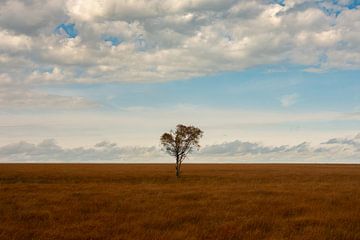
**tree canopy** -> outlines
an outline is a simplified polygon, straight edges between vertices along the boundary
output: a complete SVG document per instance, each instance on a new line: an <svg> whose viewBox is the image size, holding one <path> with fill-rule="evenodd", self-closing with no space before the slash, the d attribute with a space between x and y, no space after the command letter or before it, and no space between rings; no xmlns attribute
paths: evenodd
<svg viewBox="0 0 360 240"><path fill-rule="evenodd" d="M183 161L188 155L190 153L195 150L199 150L200 146L199 141L203 135L203 131L196 127L192 126L187 126L180 124L176 126L176 129L162 135L160 139L162 145L165 152L172 156L176 158L176 176L180 177L180 171L181 165Z"/></svg>

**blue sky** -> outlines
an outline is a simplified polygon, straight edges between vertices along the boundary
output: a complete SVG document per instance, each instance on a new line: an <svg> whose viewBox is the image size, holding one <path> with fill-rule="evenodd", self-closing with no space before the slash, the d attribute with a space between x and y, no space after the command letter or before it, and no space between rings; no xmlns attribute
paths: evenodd
<svg viewBox="0 0 360 240"><path fill-rule="evenodd" d="M74 94L84 95L93 100L99 102L109 109L137 106L158 107L170 107L176 105L194 105L210 107L232 108L285 111L315 111L320 110L346 112L358 111L360 107L360 86L359 81L360 71L355 70L347 71L332 71L324 73L308 73L300 69L292 68L279 72L271 72L272 67L261 67L239 72L221 73L197 78L161 83L116 83L64 86L48 89L55 93L70 91ZM291 106L285 107L281 105L281 97L294 94L298 96L296 100Z"/></svg>
<svg viewBox="0 0 360 240"><path fill-rule="evenodd" d="M322 1L293 0L281 1L256 0L252 1L227 1L201 0L177 2L172 0L130 1L79 1L69 0L27 1L15 0L0 2L0 147L0 161L17 160L25 156L28 161L61 160L65 153L80 154L76 149L84 147L84 154L96 153L91 159L101 161L101 154L109 154L107 160L116 161L123 158L121 153L128 154L128 159L145 161L151 156L161 159L165 157L159 150L159 135L181 123L197 125L206 132L202 142L206 149L197 156L198 161L216 161L219 153L224 160L232 162L239 158L251 161L312 162L356 161L359 157L360 147L358 135L360 131L360 24L360 2L356 0ZM125 146L138 148L132 156ZM337 140L326 144L330 138Z"/></svg>

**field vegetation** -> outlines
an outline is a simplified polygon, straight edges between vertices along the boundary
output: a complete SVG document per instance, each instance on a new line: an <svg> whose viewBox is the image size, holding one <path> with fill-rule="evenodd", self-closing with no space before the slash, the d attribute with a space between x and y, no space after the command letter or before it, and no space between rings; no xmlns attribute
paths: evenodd
<svg viewBox="0 0 360 240"><path fill-rule="evenodd" d="M206 165L184 164L182 168L182 178L175 178L175 165L73 164L0 164L0 239L8 240L15 239L72 239L76 240L89 239L122 239L143 240L200 239L208 240L217 239L297 239L301 240L312 239L355 240L360 238L360 165L230 165L222 164Z"/></svg>

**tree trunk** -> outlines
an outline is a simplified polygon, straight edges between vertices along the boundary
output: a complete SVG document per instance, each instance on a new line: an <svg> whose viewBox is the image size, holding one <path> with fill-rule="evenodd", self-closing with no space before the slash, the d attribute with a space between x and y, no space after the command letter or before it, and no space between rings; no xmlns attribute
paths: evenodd
<svg viewBox="0 0 360 240"><path fill-rule="evenodd" d="M176 177L180 177L180 161L178 156L176 159Z"/></svg>

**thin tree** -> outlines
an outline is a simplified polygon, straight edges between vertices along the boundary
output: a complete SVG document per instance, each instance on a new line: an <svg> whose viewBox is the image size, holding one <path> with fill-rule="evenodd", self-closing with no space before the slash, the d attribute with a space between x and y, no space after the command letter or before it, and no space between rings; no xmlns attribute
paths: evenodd
<svg viewBox="0 0 360 240"><path fill-rule="evenodd" d="M176 176L180 178L181 165L183 161L187 158L188 154L195 150L199 150L200 147L199 142L200 139L203 135L203 131L196 127L192 126L187 126L179 124L177 125L175 130L171 130L171 131L163 134L160 139L162 145L165 152L172 156L176 158Z"/></svg>

